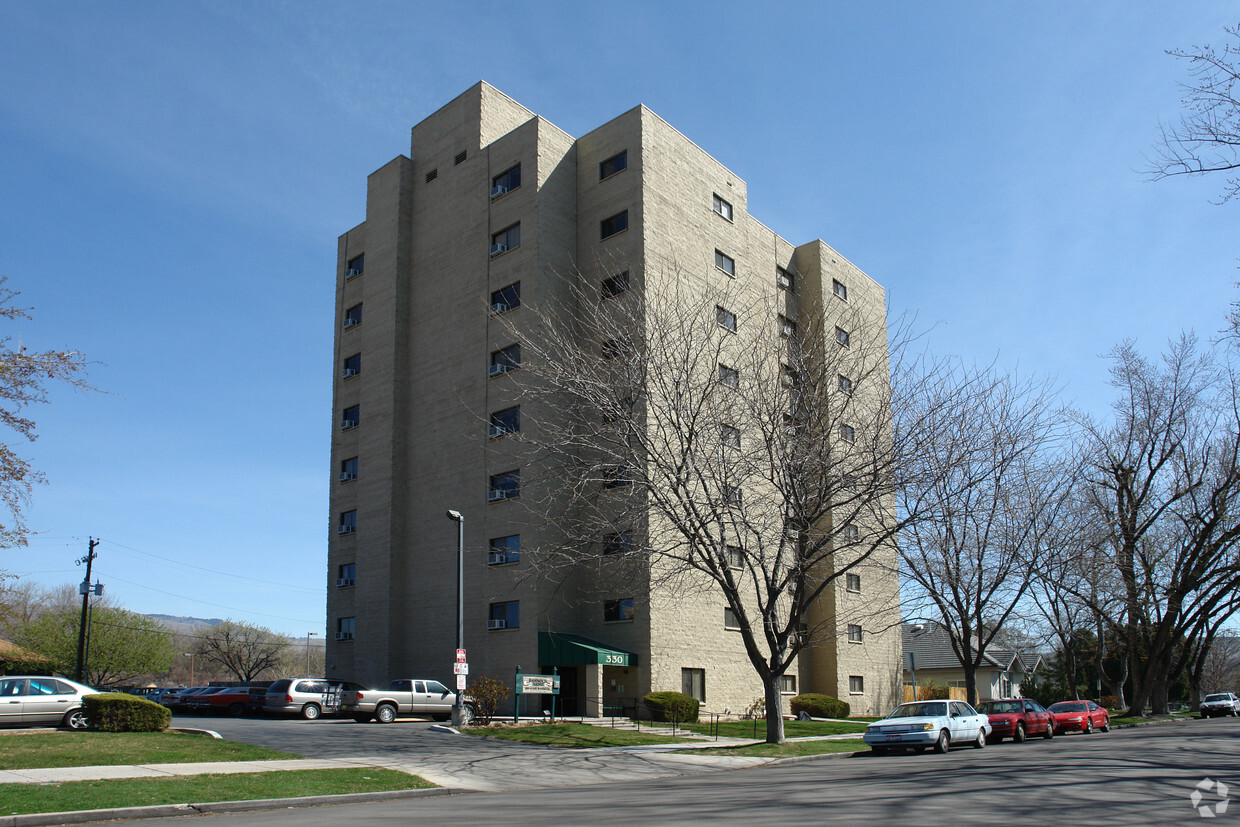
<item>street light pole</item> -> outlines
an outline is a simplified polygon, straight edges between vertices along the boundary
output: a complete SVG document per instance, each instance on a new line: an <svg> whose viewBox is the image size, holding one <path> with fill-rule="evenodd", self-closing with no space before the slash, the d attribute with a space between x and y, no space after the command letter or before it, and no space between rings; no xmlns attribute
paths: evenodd
<svg viewBox="0 0 1240 827"><path fill-rule="evenodd" d="M446 516L457 524L457 545L458 549L457 574L457 624L456 647L458 651L464 650L463 633L463 564L464 554L463 515L458 511L448 509ZM461 700L463 692L459 687L456 691L455 700L452 710L452 725L458 727L463 725L463 706Z"/></svg>
<svg viewBox="0 0 1240 827"><path fill-rule="evenodd" d="M316 632L310 631L307 635L307 646L306 673L307 677L313 677L311 674L311 637L320 635Z"/></svg>

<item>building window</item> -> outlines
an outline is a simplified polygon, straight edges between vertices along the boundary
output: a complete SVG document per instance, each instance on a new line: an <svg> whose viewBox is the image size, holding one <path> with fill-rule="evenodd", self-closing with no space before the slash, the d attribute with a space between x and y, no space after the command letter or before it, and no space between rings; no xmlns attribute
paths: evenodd
<svg viewBox="0 0 1240 827"><path fill-rule="evenodd" d="M490 302L490 312L497 314L505 313L519 307L521 303L520 296L520 282L518 281L491 293Z"/></svg>
<svg viewBox="0 0 1240 827"><path fill-rule="evenodd" d="M849 690L850 694L864 694L864 680L863 676L849 676Z"/></svg>
<svg viewBox="0 0 1240 827"><path fill-rule="evenodd" d="M488 434L490 438L496 438L520 432L520 406L515 406L494 412L490 416Z"/></svg>
<svg viewBox="0 0 1240 827"><path fill-rule="evenodd" d="M862 627L857 624L849 624L847 628L848 643L862 643Z"/></svg>
<svg viewBox="0 0 1240 827"><path fill-rule="evenodd" d="M837 326L835 329L835 338L838 344L847 348L850 344L850 336L848 332Z"/></svg>
<svg viewBox="0 0 1240 827"><path fill-rule="evenodd" d="M736 315L721 306L716 306L716 316L718 325L723 328L735 333L737 329L737 322Z"/></svg>
<svg viewBox="0 0 1240 827"><path fill-rule="evenodd" d="M490 255L494 257L520 246L520 225L519 222L491 235L491 242Z"/></svg>
<svg viewBox="0 0 1240 827"><path fill-rule="evenodd" d="M358 457L353 457L341 461L340 481L345 482L355 480L358 474Z"/></svg>
<svg viewBox="0 0 1240 827"><path fill-rule="evenodd" d="M839 427L839 434L842 441L850 444L855 442L855 431L852 426L845 424L841 424Z"/></svg>
<svg viewBox="0 0 1240 827"><path fill-rule="evenodd" d="M739 375L736 369L720 364L718 370L718 379L720 383L728 387L739 388Z"/></svg>
<svg viewBox="0 0 1240 827"><path fill-rule="evenodd" d="M338 575L336 584L338 588L351 587L355 585L356 581L356 563L350 563L344 564L338 566Z"/></svg>
<svg viewBox="0 0 1240 827"><path fill-rule="evenodd" d="M516 563L520 561L520 534L494 538L489 541L490 548L487 560L488 565L502 565Z"/></svg>
<svg viewBox="0 0 1240 827"><path fill-rule="evenodd" d="M627 168L627 150L625 150L599 163L599 175L601 181Z"/></svg>
<svg viewBox="0 0 1240 827"><path fill-rule="evenodd" d="M345 275L346 279L355 277L363 274L364 270L364 254L360 254L348 260Z"/></svg>
<svg viewBox="0 0 1240 827"><path fill-rule="evenodd" d="M489 476L489 485L488 501L492 502L519 497L520 481L520 470L514 470Z"/></svg>
<svg viewBox="0 0 1240 827"><path fill-rule="evenodd" d="M855 525L850 523L843 526L841 530L842 537L848 542L858 542L860 534L858 527Z"/></svg>
<svg viewBox="0 0 1240 827"><path fill-rule="evenodd" d="M780 335L785 338L794 339L797 334L797 324L782 314L778 316L779 323Z"/></svg>
<svg viewBox="0 0 1240 827"><path fill-rule="evenodd" d="M852 394L854 386L851 379L841 374L837 378L838 389L845 394Z"/></svg>
<svg viewBox="0 0 1240 827"><path fill-rule="evenodd" d="M348 329L356 326L360 324L362 320L362 304L360 303L351 307L346 310L343 322L343 328Z"/></svg>
<svg viewBox="0 0 1240 827"><path fill-rule="evenodd" d="M344 408L342 415L341 430L347 430L355 427L359 424L360 409L360 405L355 405Z"/></svg>
<svg viewBox="0 0 1240 827"><path fill-rule="evenodd" d="M356 531L357 517L357 510L350 510L339 513L338 534L351 534Z"/></svg>
<svg viewBox="0 0 1240 827"><path fill-rule="evenodd" d="M607 556L626 554L634 550L633 541L631 530L612 533L604 534L602 540L602 555Z"/></svg>
<svg viewBox="0 0 1240 827"><path fill-rule="evenodd" d="M521 183L521 177L520 164L517 164L504 172L492 178L491 198L497 198L516 188L520 187Z"/></svg>
<svg viewBox="0 0 1240 827"><path fill-rule="evenodd" d="M466 160L467 156L467 150L463 150L455 155L453 160L454 165L458 165Z"/></svg>
<svg viewBox="0 0 1240 827"><path fill-rule="evenodd" d="M346 379L358 375L361 368L361 358L359 353L345 358L343 361L342 377Z"/></svg>
<svg viewBox="0 0 1240 827"><path fill-rule="evenodd" d="M634 620L634 598L631 597L604 601L604 622L630 622Z"/></svg>
<svg viewBox="0 0 1240 827"><path fill-rule="evenodd" d="M848 573L846 576L846 591L854 593L860 593L861 589L861 578L859 574Z"/></svg>
<svg viewBox="0 0 1240 827"><path fill-rule="evenodd" d="M735 263L733 259L720 251L715 249L715 264L716 268L721 270L731 277L735 277Z"/></svg>
<svg viewBox="0 0 1240 827"><path fill-rule="evenodd" d="M507 601L505 602L491 603L489 607L488 630L519 629L519 601Z"/></svg>
<svg viewBox="0 0 1240 827"><path fill-rule="evenodd" d="M713 194L713 210L718 214L731 222L733 219L733 209L731 204L716 194Z"/></svg>
<svg viewBox="0 0 1240 827"><path fill-rule="evenodd" d="M521 362L520 344L516 343L505 348L492 352L490 358L489 376L493 377L519 369Z"/></svg>
<svg viewBox="0 0 1240 827"><path fill-rule="evenodd" d="M621 465L605 467L602 470L603 488L608 489L629 486L633 484L632 472L629 467Z"/></svg>
<svg viewBox="0 0 1240 827"><path fill-rule="evenodd" d="M705 702L705 670L697 668L682 668L682 693L690 696L701 702Z"/></svg>
<svg viewBox="0 0 1240 827"><path fill-rule="evenodd" d="M741 490L738 486L727 484L723 484L722 489L723 503L727 506L739 507L741 504Z"/></svg>
<svg viewBox="0 0 1240 827"><path fill-rule="evenodd" d="M788 271L783 268L777 267L777 273L776 282L778 288L791 292L795 291L795 280L793 275Z"/></svg>
<svg viewBox="0 0 1240 827"><path fill-rule="evenodd" d="M600 223L600 239L605 239L628 229L628 217L627 210L626 210L604 219Z"/></svg>
<svg viewBox="0 0 1240 827"><path fill-rule="evenodd" d="M429 183L437 178L438 170L435 168L428 172L425 176L425 183Z"/></svg>
<svg viewBox="0 0 1240 827"><path fill-rule="evenodd" d="M781 367L782 381L785 387L792 388L799 388L801 383L799 372L789 365L785 364Z"/></svg>
<svg viewBox="0 0 1240 827"><path fill-rule="evenodd" d="M355 617L342 617L337 619L336 641L353 640L355 629Z"/></svg>
<svg viewBox="0 0 1240 827"><path fill-rule="evenodd" d="M734 610L729 607L724 607L724 628L727 630L740 630L741 628L740 622Z"/></svg>
<svg viewBox="0 0 1240 827"><path fill-rule="evenodd" d="M782 675L779 679L779 690L781 694L796 694L797 690L796 688L797 682L795 675Z"/></svg>
<svg viewBox="0 0 1240 827"><path fill-rule="evenodd" d="M625 271L602 281L600 291L601 299L607 299L612 298L626 292L629 287L629 273Z"/></svg>
<svg viewBox="0 0 1240 827"><path fill-rule="evenodd" d="M740 430L733 426L725 424L720 426L721 432L721 443L727 447L740 449L741 444Z"/></svg>
<svg viewBox="0 0 1240 827"><path fill-rule="evenodd" d="M626 336L607 340L603 342L601 349L601 354L602 358L608 360L616 358L628 356L632 351L632 343L630 338Z"/></svg>
<svg viewBox="0 0 1240 827"><path fill-rule="evenodd" d="M848 297L847 293L848 293L846 285L839 281L833 279L832 285L833 293L836 297L846 301Z"/></svg>
<svg viewBox="0 0 1240 827"><path fill-rule="evenodd" d="M732 545L726 546L726 557L728 567L732 569L742 569L744 564L745 555L743 547Z"/></svg>

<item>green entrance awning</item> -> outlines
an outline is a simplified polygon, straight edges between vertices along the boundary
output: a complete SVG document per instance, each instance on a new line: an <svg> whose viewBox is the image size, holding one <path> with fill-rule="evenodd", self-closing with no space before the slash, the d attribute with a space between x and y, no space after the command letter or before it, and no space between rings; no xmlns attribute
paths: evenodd
<svg viewBox="0 0 1240 827"><path fill-rule="evenodd" d="M542 666L569 666L597 664L619 666L636 666L638 661L636 654L576 635L559 633L539 632L539 661Z"/></svg>

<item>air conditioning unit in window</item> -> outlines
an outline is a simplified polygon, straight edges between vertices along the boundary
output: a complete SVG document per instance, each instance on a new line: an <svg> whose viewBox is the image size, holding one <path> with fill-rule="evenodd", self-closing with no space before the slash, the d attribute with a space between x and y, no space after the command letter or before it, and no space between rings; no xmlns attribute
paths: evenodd
<svg viewBox="0 0 1240 827"><path fill-rule="evenodd" d="M355 526L351 525L339 525L338 528L338 534L345 534L355 533Z"/></svg>
<svg viewBox="0 0 1240 827"><path fill-rule="evenodd" d="M504 619L488 619L488 630L505 629L507 628L507 621Z"/></svg>
<svg viewBox="0 0 1240 827"><path fill-rule="evenodd" d="M353 640L353 632L337 632L335 636L336 640L344 641L345 640Z"/></svg>
<svg viewBox="0 0 1240 827"><path fill-rule="evenodd" d="M504 436L508 433L507 429L502 425L490 424L488 430L488 436L491 438L496 438Z"/></svg>
<svg viewBox="0 0 1240 827"><path fill-rule="evenodd" d="M351 587L355 585L355 580L352 578L338 578L336 582L337 587Z"/></svg>
<svg viewBox="0 0 1240 827"><path fill-rule="evenodd" d="M491 246L490 251L490 256L495 256L504 253L508 251L508 245L501 243L496 243Z"/></svg>
<svg viewBox="0 0 1240 827"><path fill-rule="evenodd" d="M349 378L357 375L359 371L349 368L343 369L342 378Z"/></svg>
<svg viewBox="0 0 1240 827"><path fill-rule="evenodd" d="M343 328L347 329L360 324L360 320L353 318L348 318L344 321Z"/></svg>
<svg viewBox="0 0 1240 827"><path fill-rule="evenodd" d="M488 493L488 501L493 502L503 500L509 498L509 492L505 489L491 489Z"/></svg>
<svg viewBox="0 0 1240 827"><path fill-rule="evenodd" d="M507 553L501 552L488 552L488 556L487 561L488 565L499 565L506 564L512 561Z"/></svg>
<svg viewBox="0 0 1240 827"><path fill-rule="evenodd" d="M350 429L356 427L358 423L357 420L342 420L341 425L341 429L344 430Z"/></svg>
<svg viewBox="0 0 1240 827"><path fill-rule="evenodd" d="M345 278L348 279L361 275L363 271L356 269L348 269L345 274Z"/></svg>
<svg viewBox="0 0 1240 827"><path fill-rule="evenodd" d="M508 312L510 308L508 304L501 302L491 304L490 311L493 314L500 314Z"/></svg>
<svg viewBox="0 0 1240 827"><path fill-rule="evenodd" d="M508 364L504 363L491 364L488 372L491 377L507 373L510 368Z"/></svg>
<svg viewBox="0 0 1240 827"><path fill-rule="evenodd" d="M491 188L491 197L495 198L507 193L509 188L503 184L497 184Z"/></svg>
<svg viewBox="0 0 1240 827"><path fill-rule="evenodd" d="M355 480L357 476L356 473L350 472L342 472L340 475L340 481L348 481Z"/></svg>

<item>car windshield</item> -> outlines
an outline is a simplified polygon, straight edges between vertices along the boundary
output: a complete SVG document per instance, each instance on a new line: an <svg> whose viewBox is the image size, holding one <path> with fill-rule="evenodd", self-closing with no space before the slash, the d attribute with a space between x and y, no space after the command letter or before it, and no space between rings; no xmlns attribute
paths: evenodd
<svg viewBox="0 0 1240 827"><path fill-rule="evenodd" d="M984 714L1006 714L1019 713L1022 711L1020 702L1016 701L993 701L979 704L978 711Z"/></svg>
<svg viewBox="0 0 1240 827"><path fill-rule="evenodd" d="M904 704L896 708L888 717L893 718L920 717L945 717L947 713L947 704L943 702L921 702Z"/></svg>
<svg viewBox="0 0 1240 827"><path fill-rule="evenodd" d="M1205 697L1205 702L1220 701L1228 701L1231 699L1229 695L1225 694L1210 694Z"/></svg>
<svg viewBox="0 0 1240 827"><path fill-rule="evenodd" d="M1054 712L1082 712L1087 711L1087 705L1083 702L1061 702L1051 705L1050 710Z"/></svg>

